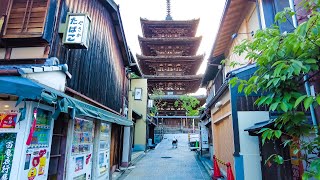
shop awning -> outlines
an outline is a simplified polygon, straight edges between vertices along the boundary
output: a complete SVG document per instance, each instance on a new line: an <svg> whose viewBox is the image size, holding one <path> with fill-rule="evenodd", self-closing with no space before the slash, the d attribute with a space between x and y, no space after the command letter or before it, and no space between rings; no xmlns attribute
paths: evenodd
<svg viewBox="0 0 320 180"><path fill-rule="evenodd" d="M44 88L40 85L28 79L20 77L21 76L0 76L0 93L5 94L9 94L18 96L22 98L26 98L34 100L39 99L40 99L41 95L42 92Z"/></svg>
<svg viewBox="0 0 320 180"><path fill-rule="evenodd" d="M263 128L267 128L272 126L274 123L274 119L270 120L257 123L250 127L246 129L244 129L244 131L248 131L249 133L249 135L254 136L258 136L259 134L258 132Z"/></svg>
<svg viewBox="0 0 320 180"><path fill-rule="evenodd" d="M142 114L141 114L134 110L132 110L132 115L135 120L140 119L143 117Z"/></svg>
<svg viewBox="0 0 320 180"><path fill-rule="evenodd" d="M42 85L31 80L26 78L15 76L0 76L0 94L6 94L15 95L19 97L19 99L24 99L39 100L41 99L50 104L57 104L58 109L57 112L68 112L68 108L72 108L75 116L85 116L98 119L105 121L122 125L129 126L133 125L133 122L126 118L112 113L79 100L69 96L61 92L49 87Z"/></svg>

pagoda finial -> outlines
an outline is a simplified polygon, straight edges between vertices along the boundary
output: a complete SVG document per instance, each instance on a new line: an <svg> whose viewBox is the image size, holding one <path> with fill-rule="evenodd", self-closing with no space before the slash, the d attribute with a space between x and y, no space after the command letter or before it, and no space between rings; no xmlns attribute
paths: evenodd
<svg viewBox="0 0 320 180"><path fill-rule="evenodd" d="M167 13L166 20L172 20L171 13L171 1L169 0L165 1L167 2Z"/></svg>

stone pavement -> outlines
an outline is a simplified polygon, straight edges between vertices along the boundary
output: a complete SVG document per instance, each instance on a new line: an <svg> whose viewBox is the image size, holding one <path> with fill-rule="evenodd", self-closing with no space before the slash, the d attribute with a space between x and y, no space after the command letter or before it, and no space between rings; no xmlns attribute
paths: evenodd
<svg viewBox="0 0 320 180"><path fill-rule="evenodd" d="M119 179L123 180L207 180L211 179L204 167L197 157L196 153L189 150L188 145L188 134L178 134L172 135L166 134L164 138L160 144L153 150L147 153L144 158L137 162L132 169L126 171ZM173 150L171 143L173 137L176 137L178 140L178 148Z"/></svg>
<svg viewBox="0 0 320 180"><path fill-rule="evenodd" d="M197 153L198 157L198 158L201 162L205 168L207 172L211 177L213 173L213 163L210 159L210 155L211 154L207 153L200 155L200 152Z"/></svg>

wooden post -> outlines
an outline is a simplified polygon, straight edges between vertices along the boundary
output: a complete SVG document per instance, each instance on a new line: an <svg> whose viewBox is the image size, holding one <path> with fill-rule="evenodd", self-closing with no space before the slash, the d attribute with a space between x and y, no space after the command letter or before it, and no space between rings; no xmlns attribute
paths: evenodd
<svg viewBox="0 0 320 180"><path fill-rule="evenodd" d="M94 133L93 146L92 161L92 170L91 175L92 173L92 179L98 179L98 173L97 169L99 169L98 159L99 153L100 134L100 132L101 120L95 120L94 123L95 124Z"/></svg>

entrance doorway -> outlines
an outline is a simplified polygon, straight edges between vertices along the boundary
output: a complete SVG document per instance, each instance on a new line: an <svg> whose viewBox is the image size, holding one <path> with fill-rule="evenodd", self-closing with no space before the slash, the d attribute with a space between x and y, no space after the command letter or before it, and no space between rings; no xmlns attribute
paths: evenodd
<svg viewBox="0 0 320 180"><path fill-rule="evenodd" d="M55 120L54 125L52 140L52 144L51 148L50 159L48 175L48 179L51 180L57 180L64 179L65 160L66 156L66 146L67 134L69 117L68 114L60 113L60 114L57 120Z"/></svg>

